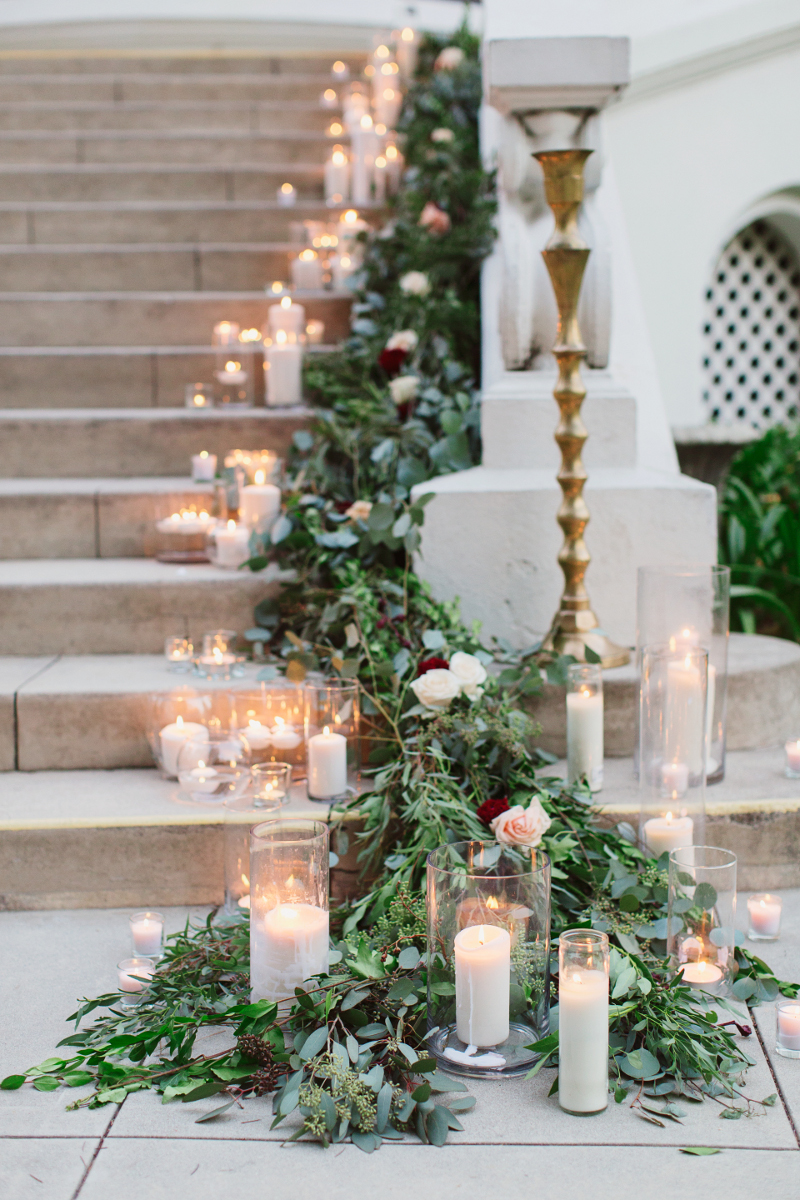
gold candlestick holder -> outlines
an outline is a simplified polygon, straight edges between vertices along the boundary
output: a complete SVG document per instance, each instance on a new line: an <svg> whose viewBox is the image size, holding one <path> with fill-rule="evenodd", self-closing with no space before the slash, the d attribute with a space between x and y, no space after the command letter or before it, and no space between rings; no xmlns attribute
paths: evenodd
<svg viewBox="0 0 800 1200"><path fill-rule="evenodd" d="M584 580L591 559L583 537L590 515L582 493L587 476L580 454L588 435L580 413L586 393L580 374L580 363L586 356L577 320L577 308L585 268L590 252L580 234L576 221L584 196L584 164L591 150L547 150L534 154L544 173L546 199L555 217L555 229L542 253L555 293L558 311L557 337L553 352L558 364L558 377L554 391L561 417L554 435L561 452L561 464L557 477L564 496L556 518L564 533L564 543L557 557L566 581L558 609L542 649L572 656L580 662L588 662L587 651L606 668L624 665L631 659L628 649L614 644L601 629L591 606Z"/></svg>

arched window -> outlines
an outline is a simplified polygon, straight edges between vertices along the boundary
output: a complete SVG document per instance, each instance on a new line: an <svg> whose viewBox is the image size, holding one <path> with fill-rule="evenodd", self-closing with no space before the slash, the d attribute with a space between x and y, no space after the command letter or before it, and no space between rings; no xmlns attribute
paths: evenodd
<svg viewBox="0 0 800 1200"><path fill-rule="evenodd" d="M766 220L758 220L739 232L720 257L705 296L706 314L703 329L703 399L707 420L759 429L797 419L800 412L800 269L795 251L783 235Z"/></svg>

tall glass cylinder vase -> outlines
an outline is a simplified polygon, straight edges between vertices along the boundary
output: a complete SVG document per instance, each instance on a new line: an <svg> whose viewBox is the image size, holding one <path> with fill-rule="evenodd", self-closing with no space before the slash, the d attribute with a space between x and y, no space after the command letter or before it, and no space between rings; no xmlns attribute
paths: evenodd
<svg viewBox="0 0 800 1200"><path fill-rule="evenodd" d="M639 779L640 805L639 839L643 849L656 858L679 847L701 844L704 840L705 792L706 697L708 653L697 647L677 649L668 645L644 646L642 651L639 713L640 759Z"/></svg>
<svg viewBox="0 0 800 1200"><path fill-rule="evenodd" d="M310 799L328 802L345 799L349 795L357 794L360 788L360 699L358 682L346 680L329 679L319 683L306 683L305 688L305 730L307 758L308 795Z"/></svg>
<svg viewBox="0 0 800 1200"><path fill-rule="evenodd" d="M737 857L730 851L716 847L697 845L674 849L669 857L668 924L667 951L674 969L680 973L682 982L704 991L723 993L728 990L734 968Z"/></svg>
<svg viewBox="0 0 800 1200"><path fill-rule="evenodd" d="M696 646L707 650L709 656L706 769L708 783L720 782L724 777L725 765L727 686L730 596L730 568L726 566L691 565L687 566L645 566L639 568L637 583L637 661L640 666L643 646L661 643L680 649Z"/></svg>
<svg viewBox="0 0 800 1200"><path fill-rule="evenodd" d="M251 829L265 820L269 815L282 807L289 800L287 795L268 795L263 793L259 795L250 792L227 799L224 804L224 880L225 886L224 917L229 920L239 918L250 911L250 841Z"/></svg>
<svg viewBox="0 0 800 1200"><path fill-rule="evenodd" d="M321 822L298 819L264 821L252 829L250 841L250 912L251 998L253 1002L262 999L277 1001L293 1000L296 988L305 986L312 977L328 971L329 951L329 870L328 827Z"/></svg>
<svg viewBox="0 0 800 1200"><path fill-rule="evenodd" d="M428 956L428 1046L447 1072L482 1077L515 1076L529 1069L538 1056L525 1047L548 1034L549 1005L550 859L543 852L476 841L453 843L430 853L427 862Z"/></svg>

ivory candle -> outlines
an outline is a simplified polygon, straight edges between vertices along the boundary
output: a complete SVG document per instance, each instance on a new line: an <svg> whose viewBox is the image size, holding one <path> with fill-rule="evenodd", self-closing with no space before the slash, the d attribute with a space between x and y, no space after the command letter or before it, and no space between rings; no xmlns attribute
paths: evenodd
<svg viewBox="0 0 800 1200"><path fill-rule="evenodd" d="M324 171L324 182L325 200L328 205L337 205L345 203L349 199L350 181L350 164L344 148L340 145L334 145L330 158L326 161Z"/></svg>
<svg viewBox="0 0 800 1200"><path fill-rule="evenodd" d="M278 332L282 330L288 334L292 333L296 335L295 341L303 331L305 319L305 310L304 306L293 302L289 296L284 296L279 304L270 305L268 309L268 326L269 336L274 340Z"/></svg>
<svg viewBox="0 0 800 1200"><path fill-rule="evenodd" d="M800 1056L800 1004L790 1004L783 1001L777 1006L777 1049L780 1054L781 1048L796 1052L792 1057Z"/></svg>
<svg viewBox="0 0 800 1200"><path fill-rule="evenodd" d="M594 693L587 687L581 687L578 691L566 693L567 715L567 751L568 783L574 783L585 775L593 792L602 791L604 746L603 733L603 692Z"/></svg>
<svg viewBox="0 0 800 1200"><path fill-rule="evenodd" d="M256 750L262 750L269 746L271 742L271 731L259 721L251 718L248 722L248 728L244 731L244 735L251 749Z"/></svg>
<svg viewBox="0 0 800 1200"><path fill-rule="evenodd" d="M680 971L683 981L693 986L703 987L717 983L724 977L721 969L706 961L702 960L695 962L688 962L680 966Z"/></svg>
<svg viewBox="0 0 800 1200"><path fill-rule="evenodd" d="M191 456L192 470L192 478L194 482L213 481L216 475L217 465L217 456L202 450L199 454Z"/></svg>
<svg viewBox="0 0 800 1200"><path fill-rule="evenodd" d="M324 270L322 261L313 249L307 248L301 252L290 264L292 282L295 288L305 290L318 290L322 288Z"/></svg>
<svg viewBox="0 0 800 1200"><path fill-rule="evenodd" d="M675 817L668 811L664 817L654 817L645 822L643 828L644 841L652 853L657 858L676 849L693 845L694 825L691 816Z"/></svg>
<svg viewBox="0 0 800 1200"><path fill-rule="evenodd" d="M310 738L308 742L308 793L311 798L322 800L330 800L345 793L347 785L347 740L343 735L332 732L326 725L321 733ZM275 744L275 735L273 731L273 744Z"/></svg>
<svg viewBox="0 0 800 1200"><path fill-rule="evenodd" d="M161 758L164 771L170 777L177 777L177 762L179 753L187 741L197 742L199 747L207 747L209 742L208 728L198 723L192 722L184 722L182 717L178 716L175 723L170 724L161 729L160 734Z"/></svg>
<svg viewBox="0 0 800 1200"><path fill-rule="evenodd" d="M776 940L779 936L782 907L781 897L764 893L751 895L747 902L749 921L748 939L753 940Z"/></svg>
<svg viewBox="0 0 800 1200"><path fill-rule="evenodd" d="M138 957L157 957L161 955L163 942L164 918L160 913L152 912L139 912L130 917L130 924L134 955Z"/></svg>
<svg viewBox="0 0 800 1200"><path fill-rule="evenodd" d="M687 763L690 775L697 776L704 770L702 749L705 729L705 716L703 706L703 690L700 672L687 654L685 660L668 663L665 722L669 758Z"/></svg>
<svg viewBox="0 0 800 1200"><path fill-rule="evenodd" d="M259 923L257 917L252 918L257 927L253 931L251 958L252 999L281 1000L294 997L295 988L303 986L312 976L327 971L329 952L329 913L314 905L302 903L279 905L265 914Z"/></svg>
<svg viewBox="0 0 800 1200"><path fill-rule="evenodd" d="M510 991L510 935L507 930L495 925L474 925L461 930L454 939L456 1006L456 1024L458 1038L467 1045L482 1047L497 1046L509 1037Z"/></svg>
<svg viewBox="0 0 800 1200"><path fill-rule="evenodd" d="M120 992L135 994L143 992L148 986L155 972L154 964L149 958L138 957L122 960L118 965L118 987Z"/></svg>
<svg viewBox="0 0 800 1200"><path fill-rule="evenodd" d="M609 981L605 971L569 968L559 974L559 1071L558 1094L560 1107L572 1113L594 1113L606 1108L608 1100L608 1027Z"/></svg>
<svg viewBox="0 0 800 1200"><path fill-rule="evenodd" d="M294 406L301 404L302 392L302 353L300 345L288 343L286 331L279 330L274 344L266 348L265 359L266 381L266 402L268 406Z"/></svg>
<svg viewBox="0 0 800 1200"><path fill-rule="evenodd" d="M216 552L215 557L215 565L227 568L237 568L249 558L249 548L250 530L244 525L238 524L233 520L228 520L227 523L218 523L215 533ZM234 661L232 655L230 661Z"/></svg>
<svg viewBox="0 0 800 1200"><path fill-rule="evenodd" d="M266 473L258 469L255 473L255 483L247 485L240 491L240 519L247 528L263 532L271 527L280 512L281 502L281 490L275 484L265 483Z"/></svg>
<svg viewBox="0 0 800 1200"><path fill-rule="evenodd" d="M207 766L204 760L200 759L195 767L188 770L180 770L179 775L179 782L191 792L210 795L215 793L220 784L219 773L213 766Z"/></svg>

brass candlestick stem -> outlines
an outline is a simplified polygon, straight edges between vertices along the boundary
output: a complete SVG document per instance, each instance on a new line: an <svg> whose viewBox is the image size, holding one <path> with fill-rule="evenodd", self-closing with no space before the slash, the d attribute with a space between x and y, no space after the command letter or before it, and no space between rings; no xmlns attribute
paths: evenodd
<svg viewBox="0 0 800 1200"><path fill-rule="evenodd" d="M546 198L555 218L555 229L542 254L554 289L558 311L558 329L553 353L560 369L554 393L560 412L560 420L554 435L563 459L557 477L564 496L556 518L564 533L564 542L558 557L566 581L559 607L542 648L575 657L579 662L587 662L587 648L598 657L603 667L622 666L630 660L629 650L614 643L600 629L583 580L591 560L583 536L590 514L582 493L587 476L580 454L588 433L581 417L581 406L586 394L580 373L580 363L586 356L577 320L577 308L584 272L590 251L581 236L576 222L584 194L583 168L591 150L560 150L535 153L544 173Z"/></svg>

